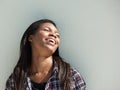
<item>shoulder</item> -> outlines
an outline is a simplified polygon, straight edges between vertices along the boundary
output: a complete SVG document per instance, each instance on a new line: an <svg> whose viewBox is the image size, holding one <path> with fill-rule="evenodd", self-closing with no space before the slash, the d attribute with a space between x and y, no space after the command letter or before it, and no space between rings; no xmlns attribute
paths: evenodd
<svg viewBox="0 0 120 90"><path fill-rule="evenodd" d="M11 74L8 79L7 78L5 90L12 90L12 87L14 87L14 81L13 74Z"/></svg>
<svg viewBox="0 0 120 90"><path fill-rule="evenodd" d="M75 69L71 67L71 68L72 82L71 83L74 89L75 90L85 90L86 84L81 74Z"/></svg>

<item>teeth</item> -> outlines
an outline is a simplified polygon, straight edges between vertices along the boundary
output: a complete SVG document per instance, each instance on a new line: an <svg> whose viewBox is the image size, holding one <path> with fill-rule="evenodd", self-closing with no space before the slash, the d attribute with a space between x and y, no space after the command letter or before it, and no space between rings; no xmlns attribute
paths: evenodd
<svg viewBox="0 0 120 90"><path fill-rule="evenodd" d="M55 40L51 39L49 39L49 43L50 42L55 44Z"/></svg>

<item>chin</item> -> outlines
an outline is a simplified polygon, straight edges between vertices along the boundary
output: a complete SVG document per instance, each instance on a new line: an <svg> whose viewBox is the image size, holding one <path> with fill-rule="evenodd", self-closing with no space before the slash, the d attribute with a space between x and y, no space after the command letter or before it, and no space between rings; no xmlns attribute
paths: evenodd
<svg viewBox="0 0 120 90"><path fill-rule="evenodd" d="M57 48L49 47L47 48L47 52L51 54L51 55L55 52Z"/></svg>

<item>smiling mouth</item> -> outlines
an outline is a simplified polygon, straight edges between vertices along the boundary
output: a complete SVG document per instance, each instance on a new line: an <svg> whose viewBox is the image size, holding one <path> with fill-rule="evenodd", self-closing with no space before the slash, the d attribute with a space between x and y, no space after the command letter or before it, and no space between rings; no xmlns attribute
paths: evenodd
<svg viewBox="0 0 120 90"><path fill-rule="evenodd" d="M55 40L50 38L51 39L47 39L48 43L49 44L53 46L56 45L56 41Z"/></svg>

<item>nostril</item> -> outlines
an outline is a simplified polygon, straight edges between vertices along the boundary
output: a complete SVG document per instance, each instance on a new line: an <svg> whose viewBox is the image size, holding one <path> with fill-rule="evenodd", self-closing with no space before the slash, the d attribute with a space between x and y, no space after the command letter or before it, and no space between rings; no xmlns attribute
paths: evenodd
<svg viewBox="0 0 120 90"><path fill-rule="evenodd" d="M49 36L51 36L55 38L57 37L57 36L53 34L49 34Z"/></svg>

